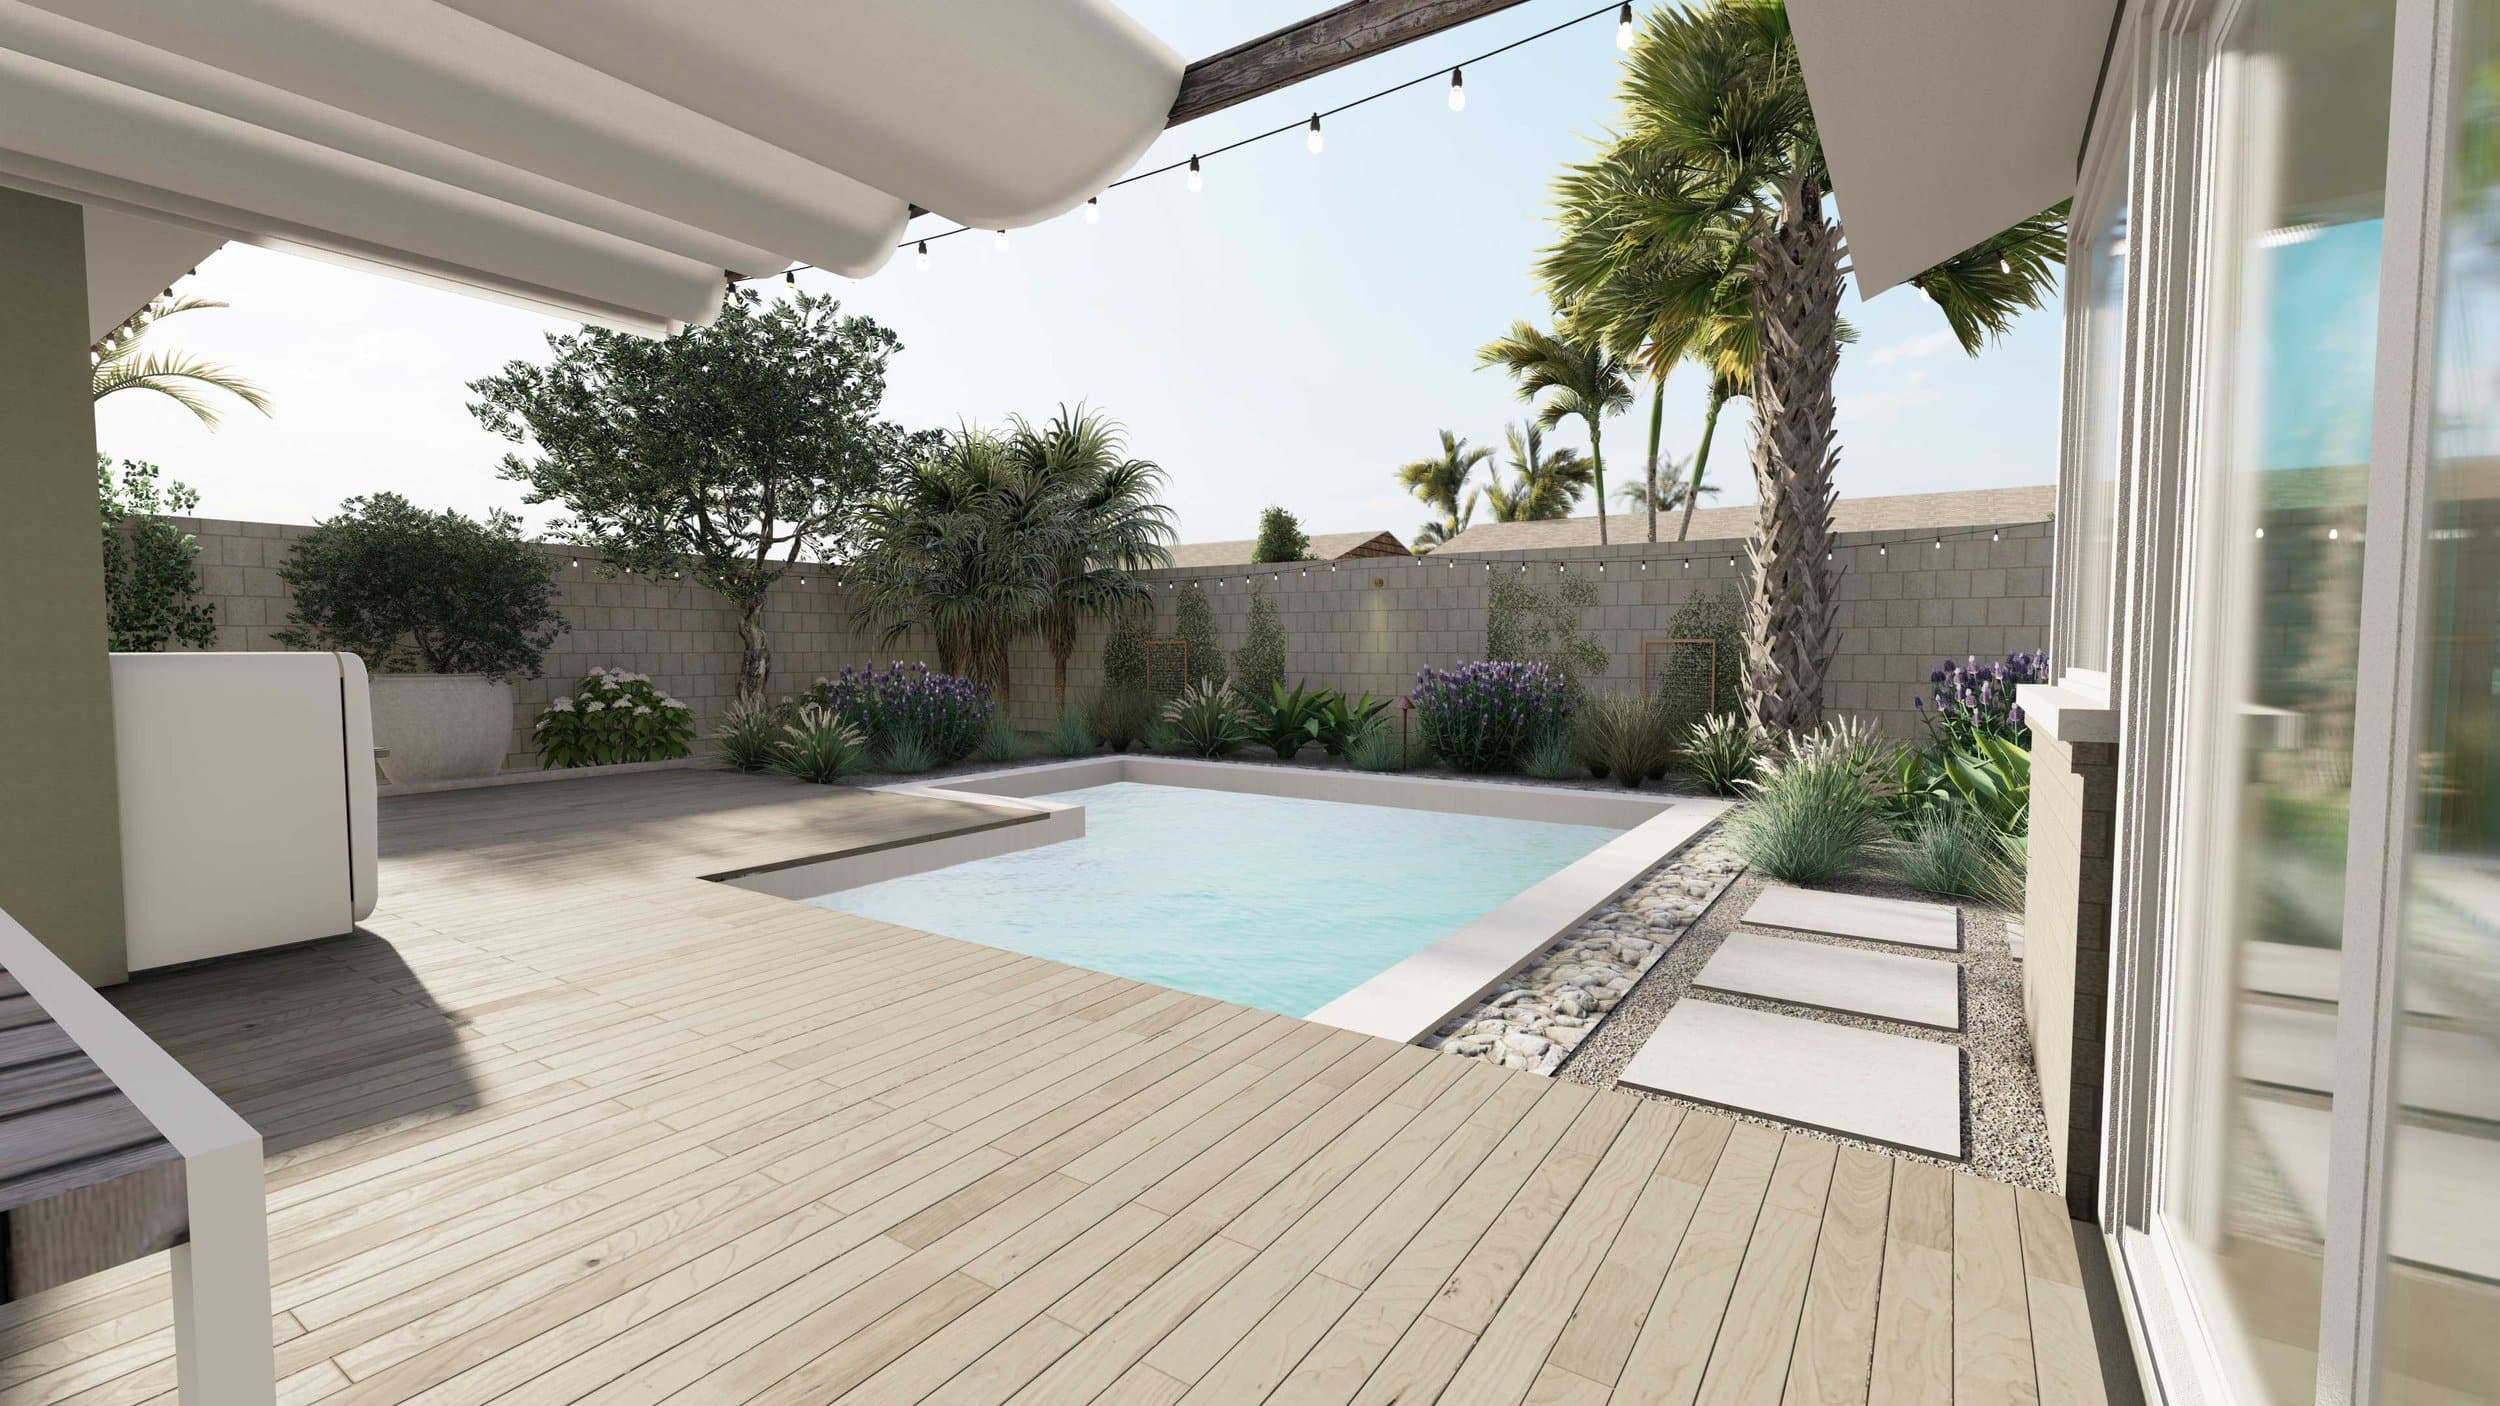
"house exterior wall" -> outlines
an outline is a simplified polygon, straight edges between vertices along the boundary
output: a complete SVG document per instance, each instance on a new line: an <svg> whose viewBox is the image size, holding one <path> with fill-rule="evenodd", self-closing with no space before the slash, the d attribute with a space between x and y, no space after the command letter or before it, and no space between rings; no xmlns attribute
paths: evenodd
<svg viewBox="0 0 2500 1406"><path fill-rule="evenodd" d="M2111 743L2066 743L2035 727L2032 742L2031 806L2022 970L2026 1016L2056 1171L2072 1217L2089 1222L2097 1213L2109 957L2110 881L2115 819L2116 746Z"/></svg>
<svg viewBox="0 0 2500 1406"><path fill-rule="evenodd" d="M1503 556L1381 557L1293 567L1149 571L1158 636L1170 635L1178 591L1206 591L1222 647L1236 649L1245 637L1254 587L1273 601L1288 642L1287 678L1384 696L1408 692L1418 671L1482 657L1490 581L1506 576L1549 590L1565 571L1597 581L1599 604L1582 613L1581 628L1609 653L1599 687L1638 689L1643 640L1658 638L1675 607L1699 593L1745 589L1741 542L1634 543ZM1830 707L1870 718L1898 738L1920 735L1912 700L1945 655L1994 657L2042 644L2048 615L2049 524L2029 522L1935 534L1877 533L1841 537L1840 645L1831 676ZM541 706L597 664L651 674L659 686L692 705L706 735L734 696L739 651L734 612L710 592L685 582L603 577L589 556L549 545L560 562L558 607L570 627L549 652L544 678L516 681L516 726L506 768L536 767L527 725ZM293 607L277 570L307 527L185 518L199 542L202 591L217 613L217 649L276 649ZM851 623L847 595L825 575L786 578L767 604L776 696L845 667L895 659L936 659L925 639L885 643ZM1036 729L1057 715L1048 652L1030 636L1013 651L1008 717ZM1087 629L1070 660L1069 697L1084 698L1101 685L1102 631Z"/></svg>

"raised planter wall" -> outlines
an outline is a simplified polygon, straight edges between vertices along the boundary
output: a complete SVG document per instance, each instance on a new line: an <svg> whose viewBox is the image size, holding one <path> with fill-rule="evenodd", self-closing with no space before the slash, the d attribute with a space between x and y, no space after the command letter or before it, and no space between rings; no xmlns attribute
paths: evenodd
<svg viewBox="0 0 2500 1406"><path fill-rule="evenodd" d="M1559 563L1580 574L1607 563L1583 627L1610 651L1602 687L1638 688L1642 640L1659 637L1675 607L1695 593L1744 587L1742 543L1717 540L1417 559L1373 558L1260 570L1236 567L1148 573L1158 595L1159 633L1170 633L1174 596L1193 587L1209 591L1220 642L1234 649L1245 636L1252 582L1275 601L1288 642L1288 676L1342 689L1392 696L1407 691L1417 671L1483 656L1488 583L1499 572L1551 588ZM1911 699L1943 656L1998 656L2044 643L2048 618L2049 524L2003 525L2000 539L1898 532L1843 535L1840 642L1828 703L1907 739L1919 731ZM560 607L571 627L550 653L546 678L515 681L516 722L507 769L537 767L527 728L544 702L598 664L635 670L693 706L706 735L734 695L739 653L734 612L714 594L683 582L603 577L587 554L549 546L562 561ZM200 537L202 587L217 612L219 649L276 649L292 604L275 571L305 527L201 519L181 521ZM885 644L851 626L846 595L821 575L785 580L768 605L777 694L848 665L935 656L919 638ZM1009 716L1037 728L1055 716L1048 652L1033 639L1014 654ZM1070 662L1070 696L1080 698L1100 685L1101 635L1089 631Z"/></svg>

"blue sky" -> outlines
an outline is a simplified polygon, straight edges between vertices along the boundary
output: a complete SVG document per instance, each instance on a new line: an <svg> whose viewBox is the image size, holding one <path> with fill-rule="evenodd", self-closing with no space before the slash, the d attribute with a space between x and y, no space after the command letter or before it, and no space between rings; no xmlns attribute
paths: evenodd
<svg viewBox="0 0 2500 1406"><path fill-rule="evenodd" d="M1492 444L1522 411L1500 373L1475 369L1475 349L1518 319L1545 316L1530 265L1547 238L1549 182L1610 121L1617 64L1610 23L1600 19L1468 69L1466 111L1452 114L1438 80L1328 122L1323 156L1291 134L1206 163L1206 189L1192 195L1177 174L1111 192L1097 226L1072 216L1016 234L1004 254L982 233L937 242L926 274L905 254L869 281L800 276L897 330L906 347L891 369L890 413L914 427L989 421L1086 399L1127 423L1135 451L1164 465L1185 540L1250 536L1263 505L1287 505L1314 531L1386 528L1407 536L1425 515L1389 478L1393 466L1433 451L1440 427ZM342 496L391 487L428 506L519 507L518 491L495 476L502 446L468 416L464 384L515 357L539 357L553 320L461 295L240 247L213 256L183 290L234 304L169 322L154 338L226 361L260 381L277 402L270 420L240 410L212 434L173 405L126 394L98 406L99 445L109 455L151 459L200 490L209 516L300 522L328 513ZM1843 308L1862 333L1840 370L1841 491L1856 495L2047 483L2055 476L2059 339L2054 308L2033 313L1978 360L1960 354L1935 310L1906 289ZM1589 0L1530 0L1512 10L1166 134L1146 166L1215 147L1490 49L1593 7ZM1126 0L1126 8L1186 55L1202 55L1306 15L1321 0ZM1725 503L1750 501L1741 401L1724 417L1711 475ZM1685 454L1699 434L1704 384L1690 371L1669 381L1665 444ZM1608 425L1607 450L1628 468L1645 433L1645 405Z"/></svg>

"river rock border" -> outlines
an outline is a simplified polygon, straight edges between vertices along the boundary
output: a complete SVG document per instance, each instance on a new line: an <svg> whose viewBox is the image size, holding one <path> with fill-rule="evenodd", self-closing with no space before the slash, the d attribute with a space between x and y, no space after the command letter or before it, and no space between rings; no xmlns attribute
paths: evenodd
<svg viewBox="0 0 2500 1406"><path fill-rule="evenodd" d="M1442 1052L1550 1076L1652 966L1693 925L1745 867L1721 841L1716 824L1648 872L1603 909L1588 918L1466 1012L1449 1020L1421 1044Z"/></svg>

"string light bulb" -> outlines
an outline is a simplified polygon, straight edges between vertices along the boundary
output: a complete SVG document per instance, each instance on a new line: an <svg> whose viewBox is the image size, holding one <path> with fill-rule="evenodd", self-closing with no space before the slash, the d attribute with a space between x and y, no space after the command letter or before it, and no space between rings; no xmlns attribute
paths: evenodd
<svg viewBox="0 0 2500 1406"><path fill-rule="evenodd" d="M1204 182L1200 159L1197 155L1193 154L1187 166L1186 185L1190 192L1201 192L1204 187Z"/></svg>
<svg viewBox="0 0 2500 1406"><path fill-rule="evenodd" d="M1001 227L995 231L995 246L998 251L1004 252L1009 250L1010 244L1008 233Z"/></svg>
<svg viewBox="0 0 2500 1406"><path fill-rule="evenodd" d="M1616 35L1616 46L1620 52L1628 52L1634 47L1636 32L1632 5L1627 1L1619 8Z"/></svg>
<svg viewBox="0 0 2500 1406"><path fill-rule="evenodd" d="M1099 224L1100 214L1099 196L1088 198L1084 208L1083 217L1087 224Z"/></svg>
<svg viewBox="0 0 2500 1406"><path fill-rule="evenodd" d="M1999 268L2000 266L2000 274L2011 275L2010 259L2001 258Z"/></svg>
<svg viewBox="0 0 2500 1406"><path fill-rule="evenodd" d="M916 254L916 267L918 271L923 272L927 271L930 265L930 255L927 242L923 240L918 243Z"/></svg>
<svg viewBox="0 0 2500 1406"><path fill-rule="evenodd" d="M1323 152L1325 144L1319 115L1314 112L1309 121L1306 138L1306 146L1309 152L1316 156Z"/></svg>
<svg viewBox="0 0 2500 1406"><path fill-rule="evenodd" d="M785 285L792 288L796 288L795 268L785 270Z"/></svg>
<svg viewBox="0 0 2500 1406"><path fill-rule="evenodd" d="M1463 78L1463 69L1454 67L1451 72L1451 77L1447 100L1449 108L1455 113L1465 110L1467 99Z"/></svg>

